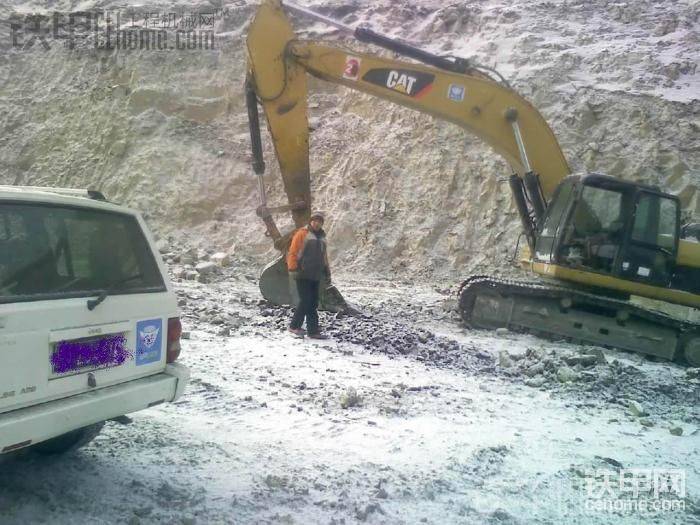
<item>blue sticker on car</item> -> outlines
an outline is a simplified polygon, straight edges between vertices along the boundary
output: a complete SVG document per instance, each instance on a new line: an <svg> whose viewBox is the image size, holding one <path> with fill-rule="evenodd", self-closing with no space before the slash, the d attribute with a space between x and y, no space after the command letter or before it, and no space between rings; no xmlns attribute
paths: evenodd
<svg viewBox="0 0 700 525"><path fill-rule="evenodd" d="M161 359L162 337L162 319L149 320L139 321L136 326L136 345L135 360L137 366L157 362Z"/></svg>

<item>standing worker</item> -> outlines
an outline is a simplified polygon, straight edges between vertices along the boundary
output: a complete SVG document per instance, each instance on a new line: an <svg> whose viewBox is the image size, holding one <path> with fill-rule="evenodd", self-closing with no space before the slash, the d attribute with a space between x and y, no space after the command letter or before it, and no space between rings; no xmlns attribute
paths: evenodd
<svg viewBox="0 0 700 525"><path fill-rule="evenodd" d="M323 227L325 217L322 212L316 211L311 214L308 225L299 229L294 233L287 257L287 265L290 275L294 278L300 300L292 319L289 330L298 337L304 337L304 332L301 327L306 317L308 336L315 339L328 339L319 330L318 318L319 286L325 275L329 283L331 274L328 262L325 234Z"/></svg>

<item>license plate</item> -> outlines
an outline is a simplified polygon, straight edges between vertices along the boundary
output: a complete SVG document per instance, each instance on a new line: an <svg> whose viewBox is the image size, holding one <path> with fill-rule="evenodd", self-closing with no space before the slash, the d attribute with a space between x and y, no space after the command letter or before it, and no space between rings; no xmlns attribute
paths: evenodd
<svg viewBox="0 0 700 525"><path fill-rule="evenodd" d="M63 377L97 369L120 366L132 356L126 345L126 337L124 333L119 333L94 337L54 342L50 360L53 377Z"/></svg>

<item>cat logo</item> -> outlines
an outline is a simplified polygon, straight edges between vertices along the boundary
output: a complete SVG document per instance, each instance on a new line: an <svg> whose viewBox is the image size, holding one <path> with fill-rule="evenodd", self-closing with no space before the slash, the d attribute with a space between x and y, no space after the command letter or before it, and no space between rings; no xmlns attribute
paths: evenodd
<svg viewBox="0 0 700 525"><path fill-rule="evenodd" d="M420 71L397 69L381 69L370 69L362 78L362 80L391 90L412 98L420 98L430 91L433 85L434 75Z"/></svg>
<svg viewBox="0 0 700 525"><path fill-rule="evenodd" d="M417 79L416 78L405 73L400 73L397 71L391 70L387 78L386 86L400 92L410 96L414 85Z"/></svg>

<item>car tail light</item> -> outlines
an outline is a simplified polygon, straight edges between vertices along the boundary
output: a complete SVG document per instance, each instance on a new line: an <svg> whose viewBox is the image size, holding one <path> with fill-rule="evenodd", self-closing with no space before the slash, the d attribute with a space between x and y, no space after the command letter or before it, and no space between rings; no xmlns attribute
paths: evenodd
<svg viewBox="0 0 700 525"><path fill-rule="evenodd" d="M172 363L179 357L181 349L180 340L182 332L182 325L179 317L168 318L167 344L166 357L166 363Z"/></svg>

